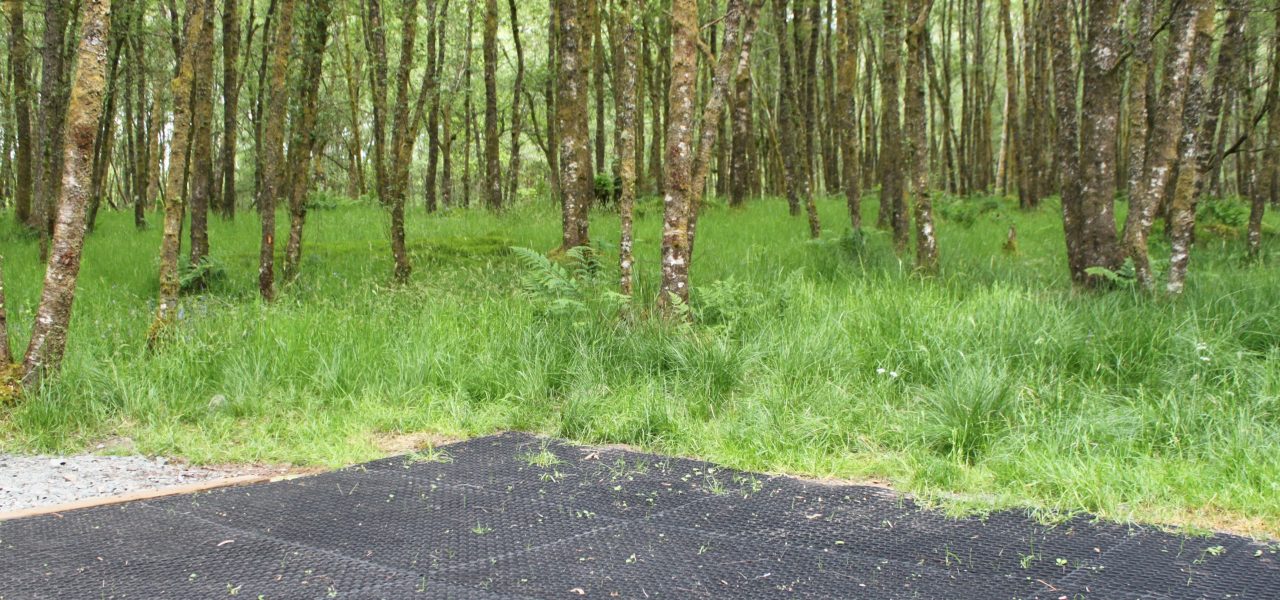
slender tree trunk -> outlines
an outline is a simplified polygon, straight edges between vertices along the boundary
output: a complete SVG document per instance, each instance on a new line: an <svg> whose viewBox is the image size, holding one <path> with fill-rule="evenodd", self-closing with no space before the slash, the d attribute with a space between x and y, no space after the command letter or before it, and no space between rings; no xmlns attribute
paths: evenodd
<svg viewBox="0 0 1280 600"><path fill-rule="evenodd" d="M222 217L229 220L235 217L236 191L236 156L239 121L238 107L240 87L238 66L240 47L240 34L238 0L224 0L222 20L223 44L223 86L222 91L224 104L221 158L222 195L218 208Z"/></svg>
<svg viewBox="0 0 1280 600"><path fill-rule="evenodd" d="M267 9L260 37L260 49L257 67L256 88L250 118L254 134L253 152L254 164L254 183L252 191L255 207L262 191L265 168L263 162L266 152L263 146L263 135L266 119L264 115L269 90L268 77L272 36L277 18L277 9L279 4L278 0L270 0Z"/></svg>
<svg viewBox="0 0 1280 600"><path fill-rule="evenodd" d="M594 139L595 163L594 173L603 173L607 172L605 161L606 154L605 97L605 64L601 26L602 3L594 2L587 2L587 12L590 23L586 33L590 36L592 51L592 73L595 92L595 112L596 122Z"/></svg>
<svg viewBox="0 0 1280 600"><path fill-rule="evenodd" d="M700 124L692 169L692 186L699 199L691 204L691 214L696 214L700 198L705 193L706 181L709 175L714 149L719 139L719 121L728 98L730 84L741 67L749 67L751 41L754 34L755 6L763 4L763 0L730 0L724 18L724 36L721 46L721 52L711 72L711 79ZM754 4L749 12L743 5L746 1Z"/></svg>
<svg viewBox="0 0 1280 600"><path fill-rule="evenodd" d="M861 163L860 158L858 112L861 104L857 101L858 59L860 4L859 0L839 0L838 26L840 35L839 54L840 62L837 74L837 95L841 150L843 161L842 184L850 219L851 228L855 232L860 232L862 227L861 210Z"/></svg>
<svg viewBox="0 0 1280 600"><path fill-rule="evenodd" d="M191 12L186 26L185 49L179 57L178 71L170 86L173 97L173 132L169 147L169 161L168 180L163 193L164 214L160 253L159 282L159 298L155 319L148 333L148 345L154 347L160 340L176 317L180 283L178 265L181 242L180 238L186 207L186 168L189 144L192 136L191 98L197 55L193 49L201 38L206 24L205 13L209 9L208 0L193 0L190 6Z"/></svg>
<svg viewBox="0 0 1280 600"><path fill-rule="evenodd" d="M1139 0L1136 5L1138 23L1133 42L1133 50L1129 59L1128 130L1127 176L1126 195L1131 203L1125 227L1125 240L1126 252L1131 254L1128 237L1135 210L1134 200L1141 192L1148 152L1148 121L1153 117L1147 109L1147 84L1153 52L1152 29L1157 0Z"/></svg>
<svg viewBox="0 0 1280 600"><path fill-rule="evenodd" d="M263 184L257 201L261 220L261 230L258 277L259 291L263 300L269 302L275 298L275 263L274 265L277 203L285 188L287 175L284 150L285 120L288 110L289 97L286 80L290 59L296 0L280 0L270 48L269 79L264 117L266 121L263 127Z"/></svg>
<svg viewBox="0 0 1280 600"><path fill-rule="evenodd" d="M588 74L583 45L589 38L582 28L583 0L556 0L558 16L558 71L556 108L557 134L559 138L559 164L563 198L561 251L589 244L588 227L588 216L593 193L593 183L591 179L591 157L589 147L587 97Z"/></svg>
<svg viewBox="0 0 1280 600"><path fill-rule="evenodd" d="M1137 280L1146 289L1154 287L1154 277L1151 270L1147 240L1154 220L1156 208L1162 204L1161 197L1167 188L1177 157L1178 141L1183 121L1183 115L1197 33L1192 25L1198 17L1198 13L1207 8L1203 2L1197 0L1184 4L1171 21L1171 46L1165 58L1162 104L1154 116L1154 124L1147 142L1138 144L1146 149L1130 198L1130 205L1124 228L1123 243L1126 255L1133 263ZM1147 66L1142 62L1149 59L1149 48L1139 48L1134 57L1135 62L1132 75L1141 78L1145 84ZM1141 129L1146 129L1145 107L1135 110L1143 115ZM1136 95L1131 93L1131 110L1134 110ZM1131 123L1138 121L1138 116L1131 116ZM1153 5L1153 0L1145 0L1144 4ZM1145 106L1145 98L1136 104ZM1139 158L1131 153L1131 160Z"/></svg>
<svg viewBox="0 0 1280 600"><path fill-rule="evenodd" d="M692 187L694 128L699 32L698 4L696 0L671 0L671 81L669 91L668 129L666 139L664 206L661 277L658 305L661 312L666 318L683 318L678 307L687 306L689 296L687 252L689 203L696 201L697 190Z"/></svg>
<svg viewBox="0 0 1280 600"><path fill-rule="evenodd" d="M140 231L146 228L146 211L149 200L148 194L150 156L146 94L147 82L144 66L141 36L141 27L145 14L143 5L139 5L136 13L129 26L128 42L131 55L129 73L132 79L133 108L136 112L132 122L134 155L132 159L131 170L133 174L133 203L135 228Z"/></svg>
<svg viewBox="0 0 1280 600"><path fill-rule="evenodd" d="M1202 10L1192 22L1196 39L1191 68L1191 77L1183 115L1183 131L1179 149L1180 154L1173 194L1169 201L1170 239L1170 265L1165 289L1171 294L1180 294L1184 287L1194 233L1196 200L1200 190L1202 170L1203 140L1206 136L1202 126L1209 102L1209 88L1212 84L1210 65L1213 44L1214 10Z"/></svg>
<svg viewBox="0 0 1280 600"><path fill-rule="evenodd" d="M996 154L996 168L994 184L998 195L1007 197L1012 186L1016 186L1016 182L1011 184L1009 173L1015 168L1010 166L1013 159L1012 155L1014 142L1011 138L1013 125L1009 119L1010 103L1011 99L1008 94L1007 87L1002 110L999 144Z"/></svg>
<svg viewBox="0 0 1280 600"><path fill-rule="evenodd" d="M475 1L469 0L468 5L464 52L463 105L463 135L462 170L462 206L469 208L471 204L472 182L471 177L471 151L473 136L474 113L472 99L472 76L473 32Z"/></svg>
<svg viewBox="0 0 1280 600"><path fill-rule="evenodd" d="M331 9L329 0L309 0L305 12L305 37L303 45L302 68L303 77L299 88L300 119L294 123L289 150L289 176L292 180L289 201L290 222L283 267L283 277L286 282L294 281L299 272L301 260L303 235L307 212L307 199L311 169L317 147L317 104L320 82L323 77L324 55L328 40L328 28Z"/></svg>
<svg viewBox="0 0 1280 600"><path fill-rule="evenodd" d="M562 175L559 162L560 148L558 129L558 116L557 101L559 94L557 84L561 67L559 56L559 1L550 1L547 37L547 55L546 62L548 71L555 76L547 76L543 91L546 114L546 135L545 156L547 164L551 201L563 209L564 203Z"/></svg>
<svg viewBox="0 0 1280 600"><path fill-rule="evenodd" d="M635 130L634 156L636 172L636 185L637 195L644 189L648 176L645 167L646 138L644 124L645 104L648 97L648 92L646 86L649 75L645 68L645 62L642 55L632 58L636 59L635 90L636 113L634 117L636 125ZM637 16L633 25L636 29L635 34L639 40L635 51L643 54L643 35L639 25L644 21Z"/></svg>
<svg viewBox="0 0 1280 600"><path fill-rule="evenodd" d="M515 202L518 198L519 184L519 176L521 161L521 138L523 123L523 109L521 105L521 96L524 91L525 65L524 52L520 34L516 0L508 0L508 5L511 22L511 31L516 57L516 72L512 95L512 118L511 129L510 158L507 175L506 196L508 205Z"/></svg>
<svg viewBox="0 0 1280 600"><path fill-rule="evenodd" d="M716 145L714 152L715 156L714 160L715 164L714 195L719 198L728 199L729 193L730 174L729 153L732 143L729 119L721 119L720 124L720 132L718 137L723 141ZM727 107L727 112L732 113L732 103L733 89L730 88L730 98L726 101Z"/></svg>
<svg viewBox="0 0 1280 600"><path fill-rule="evenodd" d="M986 76L985 9L984 0L973 0L973 59L971 63L972 73L970 78L972 105L973 148L974 158L971 166L975 169L974 189L986 192L992 189L992 177L993 155L991 140L991 114L987 90Z"/></svg>
<svg viewBox="0 0 1280 600"><path fill-rule="evenodd" d="M929 155L926 125L928 118L925 109L926 94L925 79L926 46L928 42L927 20L934 0L912 0L909 5L909 24L906 37L907 53L906 76L906 92L904 116L907 161L910 166L911 176L910 180L916 226L917 269L926 274L936 274L939 269L939 254L929 190Z"/></svg>
<svg viewBox="0 0 1280 600"><path fill-rule="evenodd" d="M1169 203L1171 255L1167 289L1172 294L1180 293L1184 285L1191 247L1194 243L1195 211L1207 174L1217 161L1212 145L1227 87L1236 80L1234 70L1243 44L1245 12L1236 6L1230 7L1225 22L1225 33L1220 47L1216 69L1211 76L1209 70L1214 41L1214 12L1206 0L1206 6L1194 22L1196 39L1191 69L1191 81L1183 116L1183 136L1180 147L1181 154L1175 188Z"/></svg>
<svg viewBox="0 0 1280 600"><path fill-rule="evenodd" d="M633 214L637 180L636 173L637 155L635 150L638 112L636 104L637 55L638 49L635 21L635 0L619 0L620 13L615 19L616 25L611 32L617 36L615 52L616 126L619 130L618 141L619 171L621 188L619 198L620 232L619 255L620 279L620 293L629 296L633 294Z"/></svg>
<svg viewBox="0 0 1280 600"><path fill-rule="evenodd" d="M373 64L368 70L370 80L372 112L373 155L376 191L380 202L385 205L389 202L387 186L386 131L388 77L388 67L384 26L382 22L381 0L368 0L363 16L363 28L366 51Z"/></svg>
<svg viewBox="0 0 1280 600"><path fill-rule="evenodd" d="M361 109L361 79L356 71L351 49L350 30L343 21L339 21L341 28L341 56L343 71L343 78L347 93L347 132L344 137L348 159L347 194L352 197L362 197L367 191L365 176L365 162L364 158L365 146L363 136L363 121ZM434 185L428 185L426 189L429 203L433 199L430 195L434 190ZM428 179L434 175L433 170L428 170Z"/></svg>
<svg viewBox="0 0 1280 600"><path fill-rule="evenodd" d="M1197 198L1204 190L1205 184L1221 163L1223 158L1215 146L1216 133L1219 129L1226 130L1229 110L1227 102L1237 88L1248 89L1244 69L1251 69L1252 65L1247 61L1239 66L1247 47L1246 30L1246 19L1249 13L1238 4L1231 4L1228 9L1223 25L1224 32L1219 47L1217 63L1211 92L1206 101L1204 120L1198 141L1200 145L1198 151L1200 176Z"/></svg>
<svg viewBox="0 0 1280 600"><path fill-rule="evenodd" d="M971 55L970 46L971 35L970 30L971 13L970 8L972 0L961 0L959 8L958 45L958 52L961 62L958 69L960 92L959 136L956 143L959 168L959 183L957 191L962 195L968 195L976 189L978 176L978 168L975 163L976 148L974 119L975 113L972 79L973 71L977 68Z"/></svg>
<svg viewBox="0 0 1280 600"><path fill-rule="evenodd" d="M0 272L0 366L7 370L13 365L14 361L10 341L7 319L7 304L4 292L3 274ZM0 265L4 261L0 256Z"/></svg>
<svg viewBox="0 0 1280 600"><path fill-rule="evenodd" d="M31 226L41 233L41 256L45 258L57 211L56 204L61 194L63 156L61 142L65 130L67 103L66 85L68 66L64 48L71 8L69 3L50 2L45 4L40 97L40 116L37 122L37 138L41 147L39 169L37 176Z"/></svg>
<svg viewBox="0 0 1280 600"><path fill-rule="evenodd" d="M498 9L496 0L485 0L483 43L485 102L485 130L484 137L486 205L491 210L502 210L502 181L500 169L496 73L497 65L497 29Z"/></svg>
<svg viewBox="0 0 1280 600"><path fill-rule="evenodd" d="M166 87L165 82L173 81L164 77L157 77L153 91L147 131L146 160L146 205L152 205L161 198L162 191L161 184L161 165L163 161L160 135L165 123L163 100ZM139 54L143 53L144 43L138 40ZM172 138L168 141L172 146Z"/></svg>
<svg viewBox="0 0 1280 600"><path fill-rule="evenodd" d="M426 99L436 95L435 80L429 72L424 73L415 102L410 102L410 78L415 65L416 52L414 47L418 17L418 0L406 0L401 15L402 21L413 24L403 27L396 85L396 105L393 121L392 149L394 153L389 185L391 221L391 246L395 263L394 276L397 282L407 282L412 270L405 237L404 211L409 187L411 161L426 110ZM435 0L428 0L426 12L427 21L434 31L438 26ZM470 26L468 32L468 49L470 45Z"/></svg>
<svg viewBox="0 0 1280 600"><path fill-rule="evenodd" d="M394 90L394 110L391 124L392 136L389 147L386 142L387 92L387 58L384 26L382 22L380 0L369 0L365 13L366 44L375 65L372 74L375 132L375 168L378 175L379 195L390 212L390 244L395 265L393 274L396 281L407 281L412 269L405 240L404 207L408 184L408 167L421 120L419 113L424 111L425 93L433 79L429 72L424 75L423 92L419 94L414 120L410 120L409 84L416 57L415 45L418 17L417 0L404 0L401 9L401 43ZM429 17L434 24L435 7L432 1Z"/></svg>
<svg viewBox="0 0 1280 600"><path fill-rule="evenodd" d="M1026 140L1025 127L1022 123L1019 100L1019 77L1016 59L1017 54L1015 44L1012 22L1010 0L1001 0L1000 12L1005 49L1006 120L1007 137L1009 141L1008 154L1012 158L1015 183L1018 191L1019 205L1025 209L1034 208L1037 200L1029 194L1029 186L1027 173L1029 160L1023 156L1031 146ZM1008 164L1006 160L1006 178Z"/></svg>
<svg viewBox="0 0 1280 600"><path fill-rule="evenodd" d="M795 76L792 66L787 31L788 0L773 0L774 12L774 23L777 28L777 50L779 64L778 117L779 144L783 159L784 173L783 184L791 216L798 216L800 212L800 199L803 189L801 166L799 162L802 158L797 137L801 125L796 90Z"/></svg>
<svg viewBox="0 0 1280 600"><path fill-rule="evenodd" d="M121 174L123 180L122 189L124 200L132 204L136 204L137 193L136 188L139 150L136 142L138 123L136 119L135 98L136 79L128 63L132 54L132 38L133 21L138 18L138 11L132 11L123 15L117 13L120 18L116 19L117 31L123 20L127 30L124 34L123 41L126 57L122 122L123 129L124 163Z"/></svg>
<svg viewBox="0 0 1280 600"><path fill-rule="evenodd" d="M14 199L17 222L27 223L31 220L34 143L32 136L30 111L31 103L30 61L25 29L25 0L5 0L5 10L9 16L10 26L9 58L12 70L14 114L16 125L15 165L16 169Z"/></svg>
<svg viewBox="0 0 1280 600"><path fill-rule="evenodd" d="M452 154L453 144L456 134L453 133L453 105L451 101L446 101L442 107L441 116L441 130L442 144L441 153L440 196L441 206L449 207L454 204L453 195Z"/></svg>
<svg viewBox="0 0 1280 600"><path fill-rule="evenodd" d="M194 54L195 68L192 89L192 133L190 165L190 203L191 207L190 230L190 265L197 266L204 262L209 252L208 230L207 226L209 209L213 196L213 172L212 139L214 56L214 12L211 5L204 13L205 22L201 30L201 36L194 47L189 47ZM196 286L204 286L204 281L196 281Z"/></svg>
<svg viewBox="0 0 1280 600"><path fill-rule="evenodd" d="M1031 0L1023 0L1022 5L1023 20L1021 25L1022 41L1022 72L1026 92L1024 101L1022 148L1019 158L1024 164L1024 173L1026 189L1025 196L1031 206L1038 206L1045 194L1043 179L1045 146L1041 133L1046 120L1045 95L1041 85L1046 76L1039 60L1040 50L1038 36L1044 25L1038 22L1038 14Z"/></svg>
<svg viewBox="0 0 1280 600"><path fill-rule="evenodd" d="M732 132L730 159L729 204L733 207L741 207L752 194L752 183L759 178L759 174L750 164L751 149L755 141L754 137L752 81L751 68L739 70L736 76L730 109Z"/></svg>
<svg viewBox="0 0 1280 600"><path fill-rule="evenodd" d="M821 236L821 228L815 201L818 170L815 165L820 153L818 140L816 107L817 81L816 51L818 46L821 23L818 0L808 0L807 10L808 22L806 29L807 39L804 45L804 68L801 105L801 111L803 115L804 133L803 161L802 166L805 204L811 238L816 239ZM797 62L802 58L797 50Z"/></svg>
<svg viewBox="0 0 1280 600"><path fill-rule="evenodd" d="M1074 282L1084 283L1086 275L1084 270L1087 265L1081 258L1080 245L1081 200L1079 136L1077 108L1077 72L1075 66L1071 25L1073 10L1069 0L1048 0L1052 23L1052 55L1054 103L1056 117L1057 137L1054 147L1054 157L1059 176L1059 182L1069 269Z"/></svg>
<svg viewBox="0 0 1280 600"><path fill-rule="evenodd" d="M948 71L951 70L944 65L949 59L949 43L944 37L942 56L943 68L940 69L934 59L930 45L925 45L926 59L929 82L934 101L942 117L939 135L942 139L941 150L943 165L943 173L944 189L954 192L961 188L959 169L961 159L958 155L959 144L956 140L953 128L954 119L951 107L951 95ZM949 12L944 10L944 25L949 16ZM945 79L939 82L939 70Z"/></svg>
<svg viewBox="0 0 1280 600"><path fill-rule="evenodd" d="M909 241L909 216L904 209L905 202L903 186L904 180L901 161L902 151L902 130L899 117L900 103L899 78L902 34L900 8L895 0L886 0L884 4L884 45L881 56L880 80L881 98L881 147L879 159L881 178L880 214L878 218L878 226L892 226L895 248L900 253L905 252Z"/></svg>
<svg viewBox="0 0 1280 600"><path fill-rule="evenodd" d="M660 45L657 62L651 62L651 53L647 48L650 44L648 34L653 34L653 30L649 30L643 41L642 57L645 62L644 69L651 79L647 87L650 91L651 116L650 121L651 127L649 163L648 170L652 178L650 189L655 194L661 194L665 188L662 157L665 144L664 140L665 130L664 112L666 108L666 96L664 92L669 86L669 82L663 74L669 50L666 44Z"/></svg>
<svg viewBox="0 0 1280 600"><path fill-rule="evenodd" d="M13 196L14 182L16 178L13 162L14 144L14 127L6 112L11 112L13 106L10 95L11 88L9 81L12 70L9 65L5 63L4 68L0 68L0 119L6 124L0 131L0 197L5 198L0 203L0 207L7 206ZM0 5L0 12L2 12L2 5Z"/></svg>
<svg viewBox="0 0 1280 600"><path fill-rule="evenodd" d="M818 24L822 40L820 87L819 95L821 99L819 111L821 119L819 131L822 135L823 186L824 193L829 195L843 192L842 178L839 159L840 113L836 101L836 72L837 55L834 41L839 38L839 25L836 14L835 0L826 0L822 15L824 20Z"/></svg>
<svg viewBox="0 0 1280 600"><path fill-rule="evenodd" d="M878 134L881 123L876 119L877 112L875 106L875 83L874 79L878 79L879 72L878 68L879 62L874 41L866 44L863 59L863 106L861 123L864 137L862 166L863 170L862 184L864 188L873 186L878 182L880 165L879 160L879 139ZM877 219L877 227L887 227L887 215L884 220ZM867 27L868 40L874 40L869 25Z"/></svg>
<svg viewBox="0 0 1280 600"><path fill-rule="evenodd" d="M440 94L437 94L432 100L428 118L428 146L427 167L424 177L424 205L427 212L432 213L438 209L439 199L437 188L437 176L441 149L440 136L440 125L441 109ZM438 89L440 82L440 75L443 69L443 51L445 36L438 34L438 28L434 28L428 38L428 61L427 68ZM353 102L351 108L353 124L358 123L358 105ZM448 2L446 0L442 12L447 13Z"/></svg>
<svg viewBox="0 0 1280 600"><path fill-rule="evenodd" d="M81 35L78 52L78 68L68 107L68 125L64 142L66 158L62 175L62 196L57 204L57 213L43 289L23 363L22 383L31 388L45 375L57 369L64 355L85 234L85 214L95 133L102 113L106 78L109 31L110 0L82 0Z"/></svg>

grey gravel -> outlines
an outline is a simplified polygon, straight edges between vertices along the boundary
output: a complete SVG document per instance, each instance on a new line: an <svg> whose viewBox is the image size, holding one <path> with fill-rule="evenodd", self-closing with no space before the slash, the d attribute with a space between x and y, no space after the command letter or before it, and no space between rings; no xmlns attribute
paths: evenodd
<svg viewBox="0 0 1280 600"><path fill-rule="evenodd" d="M234 475L226 470L192 467L174 463L165 457L83 455L61 456L0 454L0 512L43 506L55 505L89 498L110 496L140 491L194 483Z"/></svg>

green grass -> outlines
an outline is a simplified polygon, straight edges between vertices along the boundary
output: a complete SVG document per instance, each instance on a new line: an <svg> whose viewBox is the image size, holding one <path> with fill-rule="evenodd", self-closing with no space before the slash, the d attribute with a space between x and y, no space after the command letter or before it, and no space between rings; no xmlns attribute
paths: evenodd
<svg viewBox="0 0 1280 600"><path fill-rule="evenodd" d="M142 453L181 456L196 462L279 461L332 467L379 456L378 437L416 431L463 437L516 428L588 442L628 443L663 452L694 455L741 468L853 479L878 478L932 498L958 496L983 506L1019 505L1277 534L1280 530L1280 332L1280 241L1269 235L1264 265L1243 264L1243 241L1206 228L1196 248L1188 291L1176 300L1124 290L1102 294L1075 292L1067 279L1060 220L1055 206L1024 214L1002 200L950 201L939 209L944 276L926 281L893 254L887 233L869 228L863 245L845 239L842 201L819 202L828 238L810 243L803 220L788 218L782 201L760 201L739 212L712 206L701 221L693 271L696 326L665 326L645 317L657 284L660 206L642 202L637 227L638 297L629 318L618 318L606 291L616 279L617 216L601 210L591 224L603 265L597 285L580 285L576 310L520 288L531 267L509 245L547 251L558 245L559 216L548 206L524 206L499 217L476 211L429 216L414 208L408 226L416 269L409 286L392 286L386 219L378 208L347 205L311 213L301 278L268 307L256 298L257 219L213 220L211 237L217 277L208 294L185 297L177 338L160 353L147 354L143 342L154 304L158 231L135 232L127 214L106 214L88 242L64 371L43 392L0 414L5 450L77 452L109 436L130 436ZM14 342L25 342L41 276L34 246L7 217L0 232ZM1009 224L1018 226L1020 254L1001 252ZM874 223L874 198L867 198L867 223Z"/></svg>

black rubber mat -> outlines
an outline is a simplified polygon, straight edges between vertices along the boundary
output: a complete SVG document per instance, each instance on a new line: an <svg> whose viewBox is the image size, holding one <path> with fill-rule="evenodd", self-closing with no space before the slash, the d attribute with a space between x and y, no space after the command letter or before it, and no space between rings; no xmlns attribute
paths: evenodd
<svg viewBox="0 0 1280 600"><path fill-rule="evenodd" d="M734 471L703 462L567 444L522 434L505 434L438 448L431 453L391 458L312 477L0 522L0 600L35 598L326 598L456 600L539 599L828 598L1123 599L1280 598L1280 547L1229 536L1192 537L1083 519L1045 526L1017 512L999 512L983 518L955 519L915 506L910 499L879 488L829 485Z"/></svg>

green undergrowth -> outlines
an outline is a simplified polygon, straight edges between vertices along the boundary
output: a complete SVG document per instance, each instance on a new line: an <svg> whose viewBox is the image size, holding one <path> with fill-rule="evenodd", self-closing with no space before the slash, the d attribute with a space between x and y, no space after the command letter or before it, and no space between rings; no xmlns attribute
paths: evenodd
<svg viewBox="0 0 1280 600"><path fill-rule="evenodd" d="M180 456L197 463L266 461L333 467L380 456L385 437L417 432L463 437L517 428L589 443L619 443L722 462L733 467L855 480L872 478L954 504L1023 507L1219 527L1272 535L1280 533L1280 248L1270 216L1263 263L1245 263L1242 238L1206 230L1197 243L1187 292L1176 300L1128 289L1104 293L1076 292L1067 280L1059 211L1052 203L1030 213L998 198L938 199L944 275L924 280L894 254L888 233L873 228L851 235L841 199L820 200L825 238L808 242L805 221L788 217L784 201L763 199L737 211L712 203L699 222L690 326L651 319L659 262L660 206L642 201L636 236L637 298L615 295L617 216L603 209L592 217L594 251L541 259L559 244L559 213L545 204L517 207L500 216L471 210L432 216L412 209L407 226L416 270L407 285L393 285L385 212L367 203L336 201L310 214L301 275L269 306L256 299L257 219L246 214L233 223L212 219L210 283L204 293L185 296L174 339L158 353L146 353L143 339L155 303L157 230L135 231L129 214L106 213L89 240L64 371L40 392L0 411L4 450L32 452L80 452L109 437L130 437L142 453ZM16 342L25 342L41 279L35 244L7 219L0 227L11 328ZM1234 227L1236 208L1213 207L1213 228ZM1168 251L1158 231L1153 237L1155 264L1162 268ZM1003 250L1010 226L1018 231L1017 251ZM874 224L875 197L867 197L865 223Z"/></svg>

